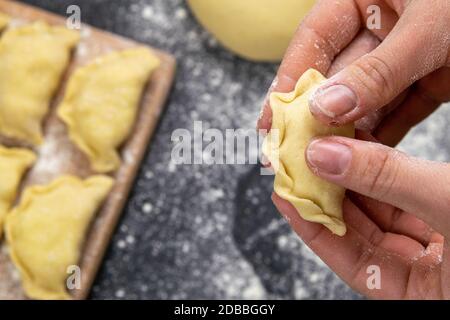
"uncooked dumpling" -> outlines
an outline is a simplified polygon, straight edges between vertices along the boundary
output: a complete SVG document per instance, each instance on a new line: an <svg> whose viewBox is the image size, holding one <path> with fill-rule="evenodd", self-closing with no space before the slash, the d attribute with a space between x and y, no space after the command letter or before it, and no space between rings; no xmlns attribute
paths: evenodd
<svg viewBox="0 0 450 320"><path fill-rule="evenodd" d="M8 25L9 21L10 20L8 16L0 12L0 31L6 27Z"/></svg>
<svg viewBox="0 0 450 320"><path fill-rule="evenodd" d="M69 62L71 49L75 46L79 39L78 33L63 27L50 26L41 22L33 24L10 29L5 32L0 39L0 134L6 136L26 141L33 144L40 144L42 140L42 120L48 111L51 100L60 82L61 77Z"/></svg>
<svg viewBox="0 0 450 320"><path fill-rule="evenodd" d="M113 179L106 176L94 176L86 180L82 180L72 176L64 176L57 179L48 185L31 187L26 190L19 205L8 214L6 221L6 235L12 259L14 263L19 270L25 292L30 298L39 299L71 299L66 289L67 267L78 264L82 247L86 233L92 219L104 200L113 185Z"/></svg>
<svg viewBox="0 0 450 320"><path fill-rule="evenodd" d="M223 45L239 55L252 60L263 61L280 61L296 29L305 15L313 6L316 0L188 0L191 9L202 25L214 35Z"/></svg>
<svg viewBox="0 0 450 320"><path fill-rule="evenodd" d="M64 99L58 111L60 118L66 123L71 140L88 156L93 170L97 172L110 172L116 170L119 166L121 161L117 150L129 135L133 127L144 86L147 82L152 71L159 65L159 60L146 48L136 48L120 52L116 52L100 58L88 65L77 70L70 79Z"/></svg>
<svg viewBox="0 0 450 320"><path fill-rule="evenodd" d="M268 158L275 172L274 189L277 195L291 203L303 219L322 224L336 234L341 236L345 234L346 230L342 212L342 204L345 193L345 189L330 183L314 175L310 170L304 158L305 150L313 137L335 135L350 137L354 137L354 125L349 125L337 128L329 127L316 120L310 112L308 105L308 99L313 90L325 79L317 70L309 69L298 81L294 91L289 93L272 93L270 97L270 104L273 112L272 127L264 143L263 152Z"/></svg>
<svg viewBox="0 0 450 320"><path fill-rule="evenodd" d="M34 153L26 149L6 148L0 145L0 237L1 239L3 228L3 222L6 215L15 201L18 189L24 173L34 162L36 158Z"/></svg>

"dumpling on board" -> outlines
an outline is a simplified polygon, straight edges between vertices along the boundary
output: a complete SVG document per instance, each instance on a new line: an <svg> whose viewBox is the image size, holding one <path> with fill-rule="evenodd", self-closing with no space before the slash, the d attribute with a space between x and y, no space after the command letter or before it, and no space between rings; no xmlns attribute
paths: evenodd
<svg viewBox="0 0 450 320"><path fill-rule="evenodd" d="M7 215L6 222L6 236L12 259L20 273L24 290L28 297L36 299L70 299L66 282L68 268L78 264L82 248L87 231L92 219L113 186L114 180L107 176L91 176L85 180L72 176L63 176L46 185L29 187L23 194L20 204Z"/></svg>
<svg viewBox="0 0 450 320"><path fill-rule="evenodd" d="M294 91L287 93L271 93L270 102L273 114L272 127L263 144L263 152L270 162L275 172L274 189L277 195L291 203L296 209L301 217L308 221L321 223L335 234L342 236L346 233L346 227L343 219L342 204L345 193L345 189L330 183L314 175L309 168L304 157L305 150L312 138L320 136L335 135L350 137L354 137L354 128L352 124L337 128L327 126L316 120L310 112L308 105L309 96L322 81L326 80L324 76L314 69L310 69L303 74L296 84Z"/></svg>
<svg viewBox="0 0 450 320"><path fill-rule="evenodd" d="M39 22L32 24L9 29L0 37L0 135L22 140L35 145L42 143L42 120L48 112L51 101L60 83L61 78L70 60L71 51L79 40L78 32L59 26L50 26L43 22Z"/></svg>
<svg viewBox="0 0 450 320"><path fill-rule="evenodd" d="M1 12L0 13L0 31L2 30L9 24L10 18L6 15Z"/></svg>
<svg viewBox="0 0 450 320"><path fill-rule="evenodd" d="M120 165L121 161L117 150L127 138L133 127L144 87L154 69L158 68L159 60L151 51L145 48L135 48L117 52L115 52L99 58L93 62L75 71L68 84L65 96L58 110L59 116L67 126L71 140L86 154L90 161L91 167L95 172L105 173L116 170Z"/></svg>
<svg viewBox="0 0 450 320"><path fill-rule="evenodd" d="M16 198L19 186L23 176L30 166L35 162L36 158L35 154L33 152L26 149L11 148L7 148L0 145L0 237L1 239L3 228L3 222L7 213L11 208Z"/></svg>

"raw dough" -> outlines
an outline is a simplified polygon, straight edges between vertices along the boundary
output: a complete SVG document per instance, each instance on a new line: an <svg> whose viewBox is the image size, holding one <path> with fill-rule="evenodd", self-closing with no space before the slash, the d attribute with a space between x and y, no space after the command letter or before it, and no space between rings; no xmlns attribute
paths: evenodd
<svg viewBox="0 0 450 320"><path fill-rule="evenodd" d="M153 70L159 65L159 61L147 48L136 48L110 54L100 58L88 65L77 70L69 81L65 97L58 111L60 117L68 127L70 137L75 143L90 159L92 169L97 172L110 172L116 170L119 166L121 161L117 150L128 136L134 124L144 86Z"/></svg>
<svg viewBox="0 0 450 320"><path fill-rule="evenodd" d="M0 12L0 31L5 28L8 24L10 20L8 16Z"/></svg>
<svg viewBox="0 0 450 320"><path fill-rule="evenodd" d="M34 153L26 149L6 148L0 145L0 237L1 239L3 228L3 222L6 215L15 201L18 189L24 173L35 161L36 157Z"/></svg>
<svg viewBox="0 0 450 320"><path fill-rule="evenodd" d="M41 123L48 111L50 102L60 82L61 77L69 62L71 49L75 46L79 39L78 33L62 27L50 26L41 22L34 24L10 29L6 31L0 39L0 134L10 137L26 141L33 144L39 144L43 141Z"/></svg>
<svg viewBox="0 0 450 320"><path fill-rule="evenodd" d="M85 236L91 220L109 192L113 184L113 179L106 176L94 176L86 180L82 180L72 176L62 176L48 185L30 187L24 192L21 203L6 217L6 235L12 259L14 263L20 272L25 293L31 298L38 299L71 299L66 289L67 267L78 264Z"/></svg>
<svg viewBox="0 0 450 320"><path fill-rule="evenodd" d="M309 111L308 99L313 90L325 79L318 71L311 69L304 73L297 83L295 90L289 93L273 93L270 97L270 102L273 114L272 127L263 145L263 152L267 157L275 171L274 191L282 198L288 201L295 207L302 218L309 221L320 223L336 234L341 236L345 234L346 230L342 212L342 203L345 192L344 188L332 184L314 175L307 165L304 157L305 151L311 139L318 136L336 135L350 137L354 137L354 125L349 125L337 128L328 127L316 120Z"/></svg>
<svg viewBox="0 0 450 320"><path fill-rule="evenodd" d="M245 58L258 61L280 61L296 29L303 18L313 5L316 0L187 0L194 14L203 26L208 30L227 48Z"/></svg>

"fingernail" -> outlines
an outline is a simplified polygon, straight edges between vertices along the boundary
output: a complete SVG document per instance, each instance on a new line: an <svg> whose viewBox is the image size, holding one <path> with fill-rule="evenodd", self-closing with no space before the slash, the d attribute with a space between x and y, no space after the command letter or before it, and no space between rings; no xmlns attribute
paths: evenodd
<svg viewBox="0 0 450 320"><path fill-rule="evenodd" d="M314 92L310 99L310 109L313 114L321 113L331 118L344 115L356 108L357 104L357 99L355 93L351 89L344 85L334 85L325 89L319 88Z"/></svg>
<svg viewBox="0 0 450 320"><path fill-rule="evenodd" d="M309 146L306 154L307 160L312 167L325 174L340 175L346 172L350 165L352 157L352 153L349 147L343 144L327 140L314 140Z"/></svg>

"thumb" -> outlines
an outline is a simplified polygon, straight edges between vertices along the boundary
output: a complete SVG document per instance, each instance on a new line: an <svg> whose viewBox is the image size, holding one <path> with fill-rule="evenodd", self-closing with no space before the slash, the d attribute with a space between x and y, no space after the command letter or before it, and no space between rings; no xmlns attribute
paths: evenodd
<svg viewBox="0 0 450 320"><path fill-rule="evenodd" d="M306 159L309 166L315 174L326 180L372 198L392 205L407 212L414 214L420 219L426 222L434 229L449 236L450 224L450 190L448 186L450 182L450 165L412 158L394 149L375 143L340 137L327 137L311 141L306 151Z"/></svg>
<svg viewBox="0 0 450 320"><path fill-rule="evenodd" d="M311 112L321 121L328 124L339 125L355 121L389 103L398 95L417 80L446 64L450 42L447 31L450 26L450 2L409 1L407 6L401 14L401 18L385 40L374 50L356 61L331 78L316 90L311 97L310 104Z"/></svg>

